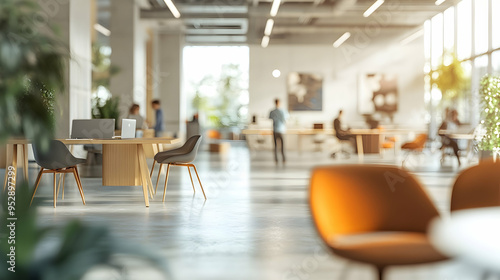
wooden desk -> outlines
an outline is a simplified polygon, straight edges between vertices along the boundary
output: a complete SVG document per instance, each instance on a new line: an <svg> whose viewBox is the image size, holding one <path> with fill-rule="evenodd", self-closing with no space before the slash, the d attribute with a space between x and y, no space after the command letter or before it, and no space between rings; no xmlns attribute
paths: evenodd
<svg viewBox="0 0 500 280"><path fill-rule="evenodd" d="M396 136L397 143L395 143L395 147L400 147L399 136L404 135L411 133L425 133L427 130L403 129L351 129L350 133L356 137L357 149L358 157L361 162L364 158L363 136L369 135L378 136L380 140L379 141L381 144L384 136ZM297 149L301 154L302 137L308 135L316 135L320 134L331 135L335 135L333 129L287 129L286 135L297 135L297 145L298 145ZM272 135L272 129L267 129L264 128L260 129L246 129L242 131L242 134L249 135Z"/></svg>
<svg viewBox="0 0 500 280"><path fill-rule="evenodd" d="M180 142L180 139L166 138L138 138L134 139L57 139L67 145L100 144L103 146L103 172L102 182L103 186L142 186L146 207L149 207L148 191L152 198L153 193L153 187L149 173L144 150L144 145L161 144L174 144ZM29 141L25 139L11 139L8 141L7 156L12 152L11 165L17 169L17 146L22 145L24 152ZM25 151L24 156L25 167L27 165L27 155ZM25 172L25 177L27 177L27 168L24 168ZM6 175L5 182L8 179Z"/></svg>

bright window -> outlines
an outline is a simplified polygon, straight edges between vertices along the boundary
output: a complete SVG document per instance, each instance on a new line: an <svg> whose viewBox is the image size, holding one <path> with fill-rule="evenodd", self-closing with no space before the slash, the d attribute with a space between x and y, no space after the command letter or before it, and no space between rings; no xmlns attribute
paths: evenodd
<svg viewBox="0 0 500 280"><path fill-rule="evenodd" d="M479 81L482 77L488 73L488 57L486 54L475 59L474 62L475 80Z"/></svg>
<svg viewBox="0 0 500 280"><path fill-rule="evenodd" d="M475 0L475 30L474 34L475 38L474 37L475 47L475 54L479 54L484 53L488 51L488 0ZM493 1L497 2L498 0Z"/></svg>
<svg viewBox="0 0 500 280"><path fill-rule="evenodd" d="M499 18L500 12L500 1L498 0L492 0L492 45L494 49L500 47L500 16Z"/></svg>
<svg viewBox="0 0 500 280"><path fill-rule="evenodd" d="M454 7L449 7L444 13L444 49L448 51L454 51L454 43L455 45L454 38L455 25L454 18L454 11L455 11Z"/></svg>
<svg viewBox="0 0 500 280"><path fill-rule="evenodd" d="M431 24L430 20L426 20L424 24L424 54L427 61L429 61L431 56Z"/></svg>
<svg viewBox="0 0 500 280"><path fill-rule="evenodd" d="M492 64L493 74L498 75L500 75L500 51L496 51L492 53Z"/></svg>
<svg viewBox="0 0 500 280"><path fill-rule="evenodd" d="M431 46L431 63L433 68L435 68L441 64L441 60L443 52L443 14L441 13L431 18L431 39L432 37Z"/></svg>
<svg viewBox="0 0 500 280"><path fill-rule="evenodd" d="M471 10L472 6L471 4L471 0L462 0L457 6L457 22L458 20L457 28L458 32L457 41L457 55L459 59L465 59L471 57L472 31L472 19Z"/></svg>

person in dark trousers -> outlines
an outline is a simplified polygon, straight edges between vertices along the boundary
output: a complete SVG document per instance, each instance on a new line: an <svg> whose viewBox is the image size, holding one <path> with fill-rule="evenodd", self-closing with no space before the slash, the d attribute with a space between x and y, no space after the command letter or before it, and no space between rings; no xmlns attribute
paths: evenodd
<svg viewBox="0 0 500 280"><path fill-rule="evenodd" d="M342 141L346 141L347 140L351 141L354 139L354 135L350 134L350 129L344 130L343 131L341 122L343 114L343 110L339 110L338 116L334 119L333 126L335 133L336 138ZM331 157L335 157L337 153L333 153L332 152ZM347 156L348 156L348 152L345 152Z"/></svg>
<svg viewBox="0 0 500 280"><path fill-rule="evenodd" d="M153 100L152 103L152 107L155 111L156 121L154 128L155 132L155 137L161 137L164 131L163 112L160 105L160 101L158 100Z"/></svg>
<svg viewBox="0 0 500 280"><path fill-rule="evenodd" d="M287 162L286 161L284 150L284 142L283 138L286 131L286 121L288 117L288 113L284 109L280 108L280 99L275 99L276 108L270 112L269 118L273 120L273 128L274 148L275 162L278 163L278 141L281 149L282 159L283 163Z"/></svg>
<svg viewBox="0 0 500 280"><path fill-rule="evenodd" d="M461 124L458 118L458 114L457 110L451 110L445 117L445 119L441 125L439 129L440 130L453 131L457 130L457 129ZM441 149L443 149L447 147L451 147L457 159L459 167L461 164L459 153L459 149L460 150L458 145L457 140L451 138L444 134L440 134L442 142L442 145ZM445 161L442 157L441 162Z"/></svg>

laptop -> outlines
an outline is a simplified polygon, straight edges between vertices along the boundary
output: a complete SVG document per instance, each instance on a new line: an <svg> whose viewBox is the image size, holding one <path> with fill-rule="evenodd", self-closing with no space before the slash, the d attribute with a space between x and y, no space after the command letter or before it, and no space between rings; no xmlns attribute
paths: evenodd
<svg viewBox="0 0 500 280"><path fill-rule="evenodd" d="M136 132L136 120L134 119L122 119L121 138L122 139L126 139L135 138Z"/></svg>
<svg viewBox="0 0 500 280"><path fill-rule="evenodd" d="M71 136L69 136L73 139L112 139L114 135L115 123L115 119L75 119L72 123Z"/></svg>

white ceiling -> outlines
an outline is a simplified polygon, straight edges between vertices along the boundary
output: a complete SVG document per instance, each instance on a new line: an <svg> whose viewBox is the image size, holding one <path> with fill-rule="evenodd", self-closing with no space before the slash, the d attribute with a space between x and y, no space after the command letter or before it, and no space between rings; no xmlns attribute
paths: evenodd
<svg viewBox="0 0 500 280"><path fill-rule="evenodd" d="M282 0L275 22L273 31L271 35L271 44L331 44L346 31L359 36L366 34L370 36L372 40L385 40L409 35L422 26L423 22L457 2L459 0L448 0L439 6L435 6L435 0L388 0L374 13L370 17L364 18L362 13L376 1L374 0ZM160 29L168 30L179 29L186 35L186 42L193 45L260 44L272 4L271 0L173 0L181 14L181 18L175 20L163 0L136 0L141 2L141 19L153 23ZM144 1L150 2L145 5Z"/></svg>

